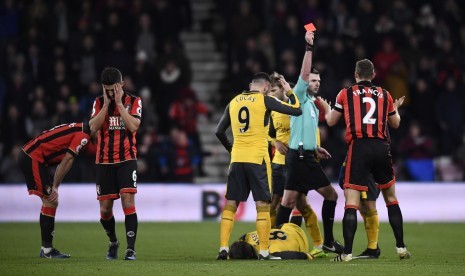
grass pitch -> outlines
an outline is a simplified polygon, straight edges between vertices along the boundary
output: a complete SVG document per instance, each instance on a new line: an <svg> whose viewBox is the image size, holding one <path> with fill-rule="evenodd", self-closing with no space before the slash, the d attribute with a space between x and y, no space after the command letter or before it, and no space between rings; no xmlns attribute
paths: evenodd
<svg viewBox="0 0 465 276"><path fill-rule="evenodd" d="M126 243L124 236L124 224L117 224L117 233L120 240L119 260L111 261L104 260L108 244L107 238L100 224L96 223L56 223L54 244L58 249L72 255L71 259L61 260L38 259L40 248L40 236L38 223L0 223L0 275L7 275L227 275L354 275L364 273L383 275L437 275L441 273L456 275L465 275L465 224L405 224L405 240L412 255L412 259L400 261L395 252L395 242L389 224L380 224L380 247L382 252L379 260L357 260L347 263L330 263L329 258L310 261L215 261L218 248L219 222L187 223L140 223L136 246L137 262L123 261ZM354 255L362 252L366 246L366 239L363 224L359 223L354 246ZM231 238L231 242L242 234L254 229L254 223L236 223ZM341 224L335 224L335 233L338 240L343 241Z"/></svg>

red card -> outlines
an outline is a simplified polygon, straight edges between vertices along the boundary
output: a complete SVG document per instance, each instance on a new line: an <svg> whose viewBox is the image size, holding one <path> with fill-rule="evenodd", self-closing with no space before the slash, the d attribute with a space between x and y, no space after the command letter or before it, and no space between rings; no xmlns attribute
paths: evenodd
<svg viewBox="0 0 465 276"><path fill-rule="evenodd" d="M307 33L308 31L313 32L316 30L315 25L314 27L313 23L310 23L304 26L305 30L306 28Z"/></svg>

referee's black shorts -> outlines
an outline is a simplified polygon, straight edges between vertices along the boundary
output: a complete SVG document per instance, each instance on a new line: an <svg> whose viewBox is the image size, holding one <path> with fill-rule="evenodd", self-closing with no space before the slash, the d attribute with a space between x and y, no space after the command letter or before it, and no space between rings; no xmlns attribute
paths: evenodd
<svg viewBox="0 0 465 276"><path fill-rule="evenodd" d="M235 162L230 164L227 184L226 199L242 202L246 201L251 191L255 202L256 201L260 201L271 202L271 164L264 162L261 164Z"/></svg>
<svg viewBox="0 0 465 276"><path fill-rule="evenodd" d="M311 190L315 190L330 185L330 181L320 164L315 157L315 152L306 150L303 159L300 159L299 154L297 150L289 149L286 155L286 165L287 173L285 189L290 190L297 191L306 195Z"/></svg>

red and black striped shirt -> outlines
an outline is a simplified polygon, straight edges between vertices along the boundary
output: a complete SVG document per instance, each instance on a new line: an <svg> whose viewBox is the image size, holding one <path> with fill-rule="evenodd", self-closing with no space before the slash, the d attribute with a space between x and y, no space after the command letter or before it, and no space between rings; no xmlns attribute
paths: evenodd
<svg viewBox="0 0 465 276"><path fill-rule="evenodd" d="M32 158L32 159L44 164L47 166L59 164L67 151L75 157L77 157L80 152L88 143L90 139L89 134L84 132L83 127L83 123L72 123L70 124L65 124L56 126L49 130L44 131L40 135L23 146L22 150Z"/></svg>
<svg viewBox="0 0 465 276"><path fill-rule="evenodd" d="M107 164L118 163L130 160L134 160L137 158L136 139L136 132L132 132L126 129L122 118L114 101L112 101L110 105L102 126L98 135L97 151L96 156L96 163L103 163ZM123 104L130 115L137 118L141 119L142 111L142 103L140 97L129 94L125 92L122 97ZM104 102L103 95L94 100L91 118L97 116L103 106Z"/></svg>
<svg viewBox="0 0 465 276"><path fill-rule="evenodd" d="M337 96L335 106L335 110L344 113L346 128L346 140L349 144L353 139L368 138L378 138L390 141L387 129L387 117L396 114L393 104L393 100L389 92L380 87L374 86L371 82L365 81L361 81L355 85L342 89Z"/></svg>

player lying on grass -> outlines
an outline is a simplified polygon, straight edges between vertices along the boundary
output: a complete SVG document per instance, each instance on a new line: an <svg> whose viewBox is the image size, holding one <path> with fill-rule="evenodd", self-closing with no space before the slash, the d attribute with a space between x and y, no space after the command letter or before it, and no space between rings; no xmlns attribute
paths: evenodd
<svg viewBox="0 0 465 276"><path fill-rule="evenodd" d="M279 259L290 259L313 260L314 256L309 253L309 243L305 233L300 227L292 223L285 223L278 229L271 229L269 240L269 252ZM239 240L230 245L229 259L258 259L259 245L259 240L257 231L250 232L240 237Z"/></svg>

